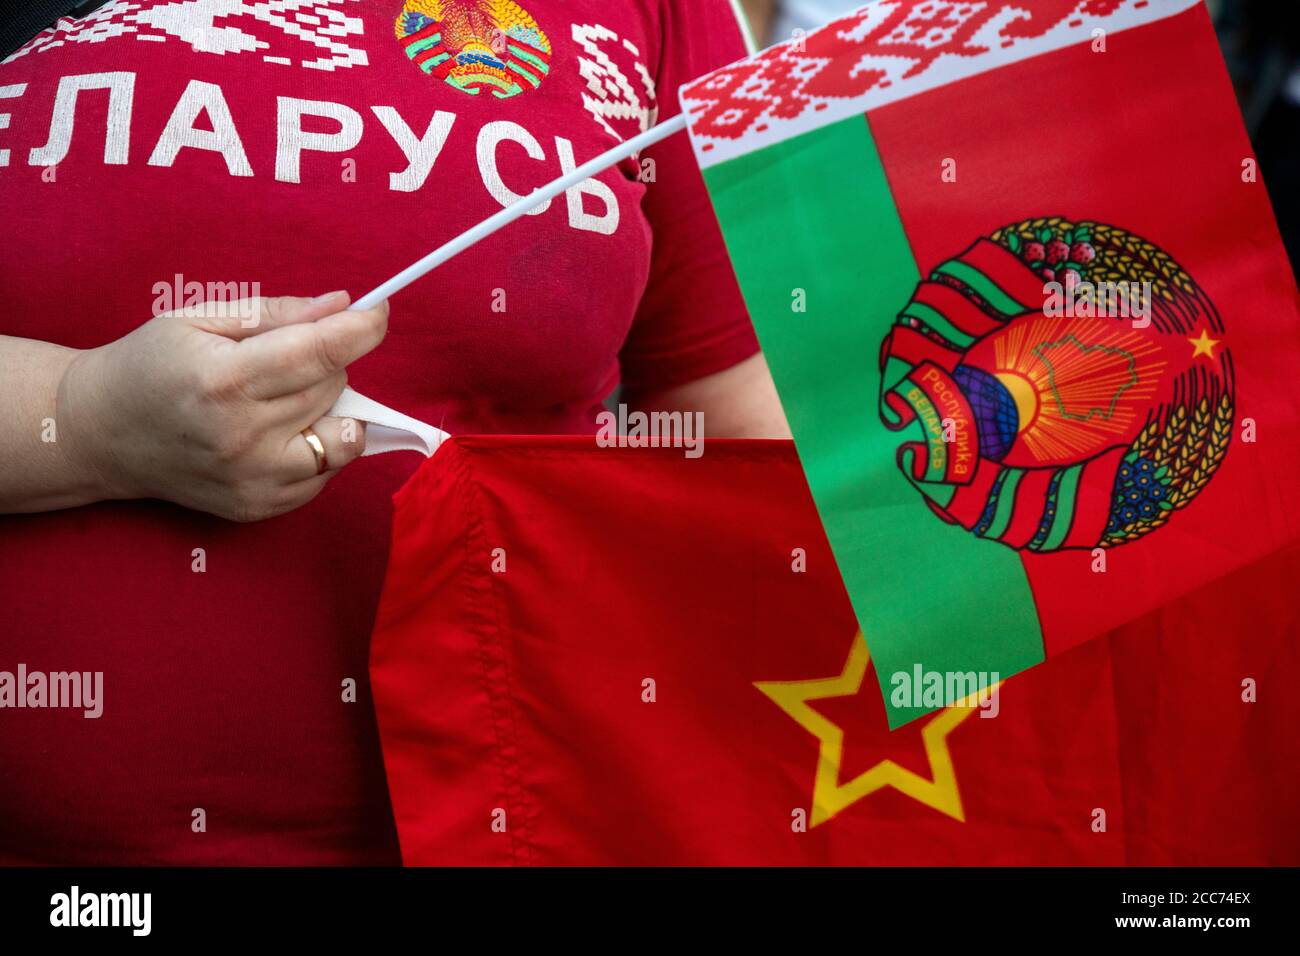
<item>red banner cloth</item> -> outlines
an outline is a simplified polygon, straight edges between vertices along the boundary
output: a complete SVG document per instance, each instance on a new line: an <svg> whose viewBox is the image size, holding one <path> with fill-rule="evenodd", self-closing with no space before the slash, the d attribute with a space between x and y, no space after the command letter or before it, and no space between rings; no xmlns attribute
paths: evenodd
<svg viewBox="0 0 1300 956"><path fill-rule="evenodd" d="M680 449L601 448L590 438L467 437L446 443L397 495L392 552L371 651L371 678L403 858L408 865L495 864L1300 864L1300 708L1296 701L1299 551L1285 552L1002 684L988 708L954 706L890 733L867 653L790 442L709 440L702 458L687 460ZM916 586L942 586L939 572Z"/></svg>

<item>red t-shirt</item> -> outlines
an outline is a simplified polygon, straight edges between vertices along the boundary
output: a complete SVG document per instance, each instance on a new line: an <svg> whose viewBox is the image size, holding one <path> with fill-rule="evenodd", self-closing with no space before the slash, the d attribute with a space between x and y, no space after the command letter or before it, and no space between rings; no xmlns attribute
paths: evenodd
<svg viewBox="0 0 1300 956"><path fill-rule="evenodd" d="M510 201L676 111L676 86L745 52L728 0L311 0L287 4L224 0L115 0L84 21L61 21L0 65L0 221L7 250L0 263L0 333L87 348L107 343L196 291L311 295L342 287L358 295ZM0 670L103 672L103 716L88 720L78 710L0 709L0 861L75 863L371 864L399 861L367 679L368 640L385 564L391 495L423 459L401 452L354 462L308 507L257 525L238 525L157 501L106 503L42 515L0 516ZM618 382L654 391L730 367L757 350L688 141L678 135L478 245L394 299L387 341L348 370L358 391L452 432L591 433L601 404ZM357 702L345 701L347 679L356 680Z"/></svg>

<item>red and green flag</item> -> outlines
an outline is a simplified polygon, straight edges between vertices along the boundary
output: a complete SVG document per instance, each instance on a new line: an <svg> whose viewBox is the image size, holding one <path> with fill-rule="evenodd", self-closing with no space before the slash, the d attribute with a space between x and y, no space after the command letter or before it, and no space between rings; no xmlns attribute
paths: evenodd
<svg viewBox="0 0 1300 956"><path fill-rule="evenodd" d="M892 727L952 702L936 692L948 675L974 673L986 686L1139 616L1300 539L1300 316L1295 285L1204 5L1193 0L878 1L822 29L707 75L681 90L693 141L740 283L791 424L804 471L874 662Z"/></svg>

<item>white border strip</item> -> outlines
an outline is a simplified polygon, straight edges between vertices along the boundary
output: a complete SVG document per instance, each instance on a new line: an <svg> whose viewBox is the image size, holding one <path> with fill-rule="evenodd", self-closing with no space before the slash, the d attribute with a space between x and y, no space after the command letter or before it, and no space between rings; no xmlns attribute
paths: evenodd
<svg viewBox="0 0 1300 956"><path fill-rule="evenodd" d="M858 67L885 71L890 83L883 88L879 85L859 97L848 99L829 98L813 101L823 109L808 109L790 121L761 116L767 127L761 134L750 131L736 139L712 138L691 129L691 140L702 169L803 134L822 126L998 68L1091 40L1094 29L1103 29L1110 35L1178 15L1205 1L1196 0L1125 0L1122 6L1105 16L1079 13L1088 0L1079 0L1078 8L1041 36L1020 40L1005 48L1001 30L1027 13L1011 3L970 38L969 45L985 47L987 52L974 57L949 54L940 55L923 73L906 79L902 77L916 62L909 57L880 55L878 45L872 55L864 55ZM816 30L836 30L846 37L866 37L897 9L898 0L876 0L849 16ZM764 99L768 82L760 78L748 81L735 95ZM781 62L802 63L811 74L822 60L787 52ZM686 92L709 77L684 85L679 92L684 112L688 113L702 101L689 99ZM779 47L792 47L796 41L787 41ZM1035 0L1019 0L1029 7Z"/></svg>

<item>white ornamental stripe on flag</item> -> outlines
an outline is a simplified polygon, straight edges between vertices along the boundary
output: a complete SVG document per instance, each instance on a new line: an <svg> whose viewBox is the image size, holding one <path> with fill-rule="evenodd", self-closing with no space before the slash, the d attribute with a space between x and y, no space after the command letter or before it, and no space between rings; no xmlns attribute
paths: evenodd
<svg viewBox="0 0 1300 956"><path fill-rule="evenodd" d="M295 58L284 54L309 52L298 63L301 67L331 71L335 68L368 65L366 50L345 43L345 37L362 35L363 25L360 16L348 16L340 10L361 0L182 0L114 0L82 19L63 18L5 59L5 64L32 53L42 53L69 44L100 43L128 36L141 41L164 42L174 39L189 45L195 52L216 54L261 52L265 62L292 65ZM272 43L240 28L239 18L251 18L265 27Z"/></svg>
<svg viewBox="0 0 1300 956"><path fill-rule="evenodd" d="M1078 0L1072 5L1066 0L878 0L815 31L718 70L681 88L682 109L691 116L691 138L698 162L706 168L832 123L996 68L1104 36L1109 43L1114 34L1183 13L1204 0ZM835 87L856 89L846 96L819 89L833 64ZM997 104L989 103L990 114L996 114Z"/></svg>

